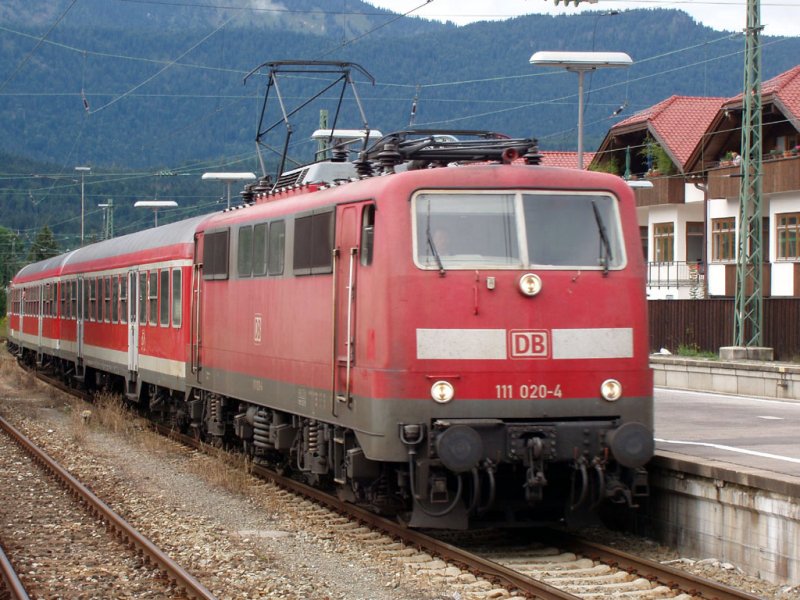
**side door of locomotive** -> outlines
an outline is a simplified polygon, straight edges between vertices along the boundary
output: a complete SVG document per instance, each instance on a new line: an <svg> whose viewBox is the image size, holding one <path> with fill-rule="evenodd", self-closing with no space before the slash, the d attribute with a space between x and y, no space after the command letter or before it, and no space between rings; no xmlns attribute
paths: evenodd
<svg viewBox="0 0 800 600"><path fill-rule="evenodd" d="M334 372L333 378L334 414L337 414L337 406L341 404L350 407L352 403L352 388L353 370L355 366L355 338L357 309L356 304L356 289L359 267L361 263L360 254L362 243L362 224L365 211L374 211L374 202L366 201L337 206L334 251L334 319L333 350Z"/></svg>
<svg viewBox="0 0 800 600"><path fill-rule="evenodd" d="M138 271L134 269L127 272L128 282L128 363L128 370L132 372L138 371L139 341L139 312L140 308L139 293L139 282Z"/></svg>

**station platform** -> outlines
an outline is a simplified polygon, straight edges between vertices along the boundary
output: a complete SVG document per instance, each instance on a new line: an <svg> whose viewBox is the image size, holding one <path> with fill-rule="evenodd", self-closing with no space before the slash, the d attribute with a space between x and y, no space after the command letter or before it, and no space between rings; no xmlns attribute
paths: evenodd
<svg viewBox="0 0 800 600"><path fill-rule="evenodd" d="M651 496L639 521L640 531L676 548L685 555L700 558L711 557L731 563L746 572L777 584L797 586L800 582L800 504L800 401L795 397L772 398L746 394L736 395L657 386L654 396L656 455L647 467L650 475ZM715 365L709 368L721 371L726 385L739 385L728 380L738 368ZM788 386L767 386L784 395ZM757 366L744 374L751 379L757 375ZM779 367L769 365L769 373L780 375ZM714 377L702 377L707 384ZM744 387L758 385L750 381Z"/></svg>
<svg viewBox="0 0 800 600"><path fill-rule="evenodd" d="M729 395L662 388L655 388L655 431L657 452L668 452L674 461L680 458L686 460L699 459L721 463L729 468L742 467L758 473L764 477L796 477L800 483L800 401L792 401Z"/></svg>

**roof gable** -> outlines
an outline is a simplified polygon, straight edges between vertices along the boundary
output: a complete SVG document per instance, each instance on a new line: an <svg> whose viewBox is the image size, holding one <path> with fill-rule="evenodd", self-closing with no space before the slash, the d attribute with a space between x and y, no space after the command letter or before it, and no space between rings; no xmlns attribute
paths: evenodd
<svg viewBox="0 0 800 600"><path fill-rule="evenodd" d="M673 95L659 103L635 114L612 127L609 136L619 133L631 133L639 130L650 133L667 152L680 171L684 172L690 157L702 140L704 134L718 113L725 99L720 97L698 97Z"/></svg>

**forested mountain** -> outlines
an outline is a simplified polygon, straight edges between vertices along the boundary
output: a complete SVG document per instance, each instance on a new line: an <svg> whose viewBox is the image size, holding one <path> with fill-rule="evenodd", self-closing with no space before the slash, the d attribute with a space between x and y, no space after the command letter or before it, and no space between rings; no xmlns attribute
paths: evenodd
<svg viewBox="0 0 800 600"><path fill-rule="evenodd" d="M499 130L515 136L537 136L542 149L573 149L576 142L577 78L571 73L529 65L529 57L537 50L599 50L628 52L636 63L629 69L600 71L587 78L586 147L593 150L614 122L674 94L729 96L741 91L744 38L699 25L683 12L672 10L635 10L612 14L601 12L567 16L530 15L500 22L483 22L461 27L394 15L356 0L294 0L282 3L263 0L233 0L225 3L190 0L82 0L73 5L67 0L5 0L0 6L0 146L4 183L0 188L0 224L32 238L47 223L63 246L76 242L80 199L75 165L91 165L86 185L87 231L99 236L103 216L96 204L114 197L116 224L126 229L149 226L153 215L131 209L133 199L178 197L183 211L216 206L222 186L199 182L199 174L206 170L257 171L254 139L266 81L263 71L243 85L243 77L262 62L286 59L354 61L375 77L374 86L358 73L355 78L370 126L385 132L409 127L412 103L417 99L415 126ZM800 55L800 38L764 38L762 75L766 79L795 65ZM308 160L314 147L305 141L318 124L317 108L333 108L335 93L295 121L293 155ZM320 81L297 77L282 90L290 106L300 103ZM355 111L349 108L339 127L361 127ZM276 103L269 104L267 122L280 122ZM615 118L610 115L621 106L626 108ZM164 215L168 220L185 212Z"/></svg>

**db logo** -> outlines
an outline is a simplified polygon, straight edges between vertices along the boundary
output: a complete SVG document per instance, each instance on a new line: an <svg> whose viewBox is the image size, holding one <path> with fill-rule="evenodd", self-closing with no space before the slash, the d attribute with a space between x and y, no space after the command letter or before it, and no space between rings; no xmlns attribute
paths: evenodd
<svg viewBox="0 0 800 600"><path fill-rule="evenodd" d="M262 336L262 318L261 314L256 314L254 317L254 323L253 338L255 344L260 344Z"/></svg>
<svg viewBox="0 0 800 600"><path fill-rule="evenodd" d="M546 330L512 330L509 334L510 356L518 359L547 358L549 355L549 332Z"/></svg>

